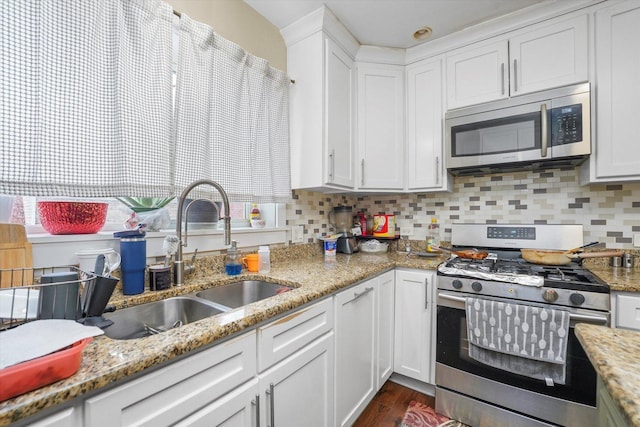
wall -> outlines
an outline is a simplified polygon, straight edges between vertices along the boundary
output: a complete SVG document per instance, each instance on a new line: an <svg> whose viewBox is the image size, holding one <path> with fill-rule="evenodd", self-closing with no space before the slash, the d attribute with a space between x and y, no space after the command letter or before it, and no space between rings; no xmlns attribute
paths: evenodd
<svg viewBox="0 0 640 427"><path fill-rule="evenodd" d="M259 57L266 59L275 68L286 71L286 47L278 28L268 21L242 0L165 0L176 11L187 14L190 18L209 25L219 34L239 45L247 51Z"/></svg>
<svg viewBox="0 0 640 427"><path fill-rule="evenodd" d="M584 226L584 243L598 240L611 248L632 248L633 233L640 233L640 183L608 185L579 186L577 169L570 168L543 171L496 174L477 177L455 177L454 193L424 193L397 195L373 195L369 196L329 195L298 190L294 192L294 200L287 208L287 225L305 225L305 239L309 241L318 234L333 231L328 222L328 212L338 204L354 206L354 212L363 211L367 213L395 213L402 235L414 240L424 239L427 225L433 215L437 217L445 231L442 240L450 240L449 226L454 222L471 223L519 223L580 224Z"/></svg>

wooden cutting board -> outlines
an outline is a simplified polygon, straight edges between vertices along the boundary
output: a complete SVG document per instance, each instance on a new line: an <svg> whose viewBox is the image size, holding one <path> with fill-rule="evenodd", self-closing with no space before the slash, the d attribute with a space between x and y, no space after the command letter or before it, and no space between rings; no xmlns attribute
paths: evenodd
<svg viewBox="0 0 640 427"><path fill-rule="evenodd" d="M14 224L0 223L0 270L10 269L33 268L32 249L32 244L27 241L26 231L24 226L20 224ZM13 272L4 270L0 274L0 288L30 285L33 283L33 271L27 270L23 273L19 270Z"/></svg>

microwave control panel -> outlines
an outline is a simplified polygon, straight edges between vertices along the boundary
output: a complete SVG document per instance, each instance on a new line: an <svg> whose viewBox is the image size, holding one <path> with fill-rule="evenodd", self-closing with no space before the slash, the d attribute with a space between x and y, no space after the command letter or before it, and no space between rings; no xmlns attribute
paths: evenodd
<svg viewBox="0 0 640 427"><path fill-rule="evenodd" d="M574 143L581 142L583 138L582 125L582 104L576 104L574 105L564 106L551 109L550 112L551 138L551 145L555 146Z"/></svg>

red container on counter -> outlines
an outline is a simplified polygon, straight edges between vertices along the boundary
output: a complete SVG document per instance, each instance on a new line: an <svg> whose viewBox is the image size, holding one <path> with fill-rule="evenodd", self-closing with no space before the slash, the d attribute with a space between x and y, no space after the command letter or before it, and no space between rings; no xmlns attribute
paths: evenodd
<svg viewBox="0 0 640 427"><path fill-rule="evenodd" d="M0 370L0 402L69 377L76 373L80 366L82 359L82 352L85 347L93 338L87 338L77 342L66 348L48 355L11 366L4 369Z"/></svg>
<svg viewBox="0 0 640 427"><path fill-rule="evenodd" d="M374 221L373 236L386 237L395 237L395 215L391 214L382 214L378 215L374 215Z"/></svg>

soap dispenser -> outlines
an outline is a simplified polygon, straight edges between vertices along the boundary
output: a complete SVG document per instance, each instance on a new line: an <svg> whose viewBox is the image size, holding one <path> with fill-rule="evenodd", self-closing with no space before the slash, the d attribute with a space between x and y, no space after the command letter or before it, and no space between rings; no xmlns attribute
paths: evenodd
<svg viewBox="0 0 640 427"><path fill-rule="evenodd" d="M228 249L225 264L225 268L227 275L233 276L238 275L242 272L242 266L241 262L240 255L237 248L237 241L233 240L231 248Z"/></svg>

